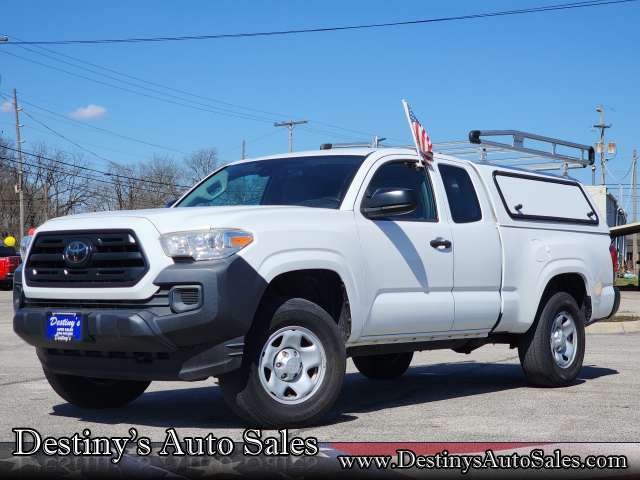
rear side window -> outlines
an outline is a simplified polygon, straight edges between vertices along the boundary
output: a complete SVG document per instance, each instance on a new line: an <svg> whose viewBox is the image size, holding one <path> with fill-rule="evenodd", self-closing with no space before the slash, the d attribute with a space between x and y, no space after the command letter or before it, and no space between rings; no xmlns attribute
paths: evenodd
<svg viewBox="0 0 640 480"><path fill-rule="evenodd" d="M375 173L364 194L369 197L377 190L383 188L407 188L412 189L417 193L418 199L418 205L415 211L396 217L392 217L394 221L406 220L421 221L437 221L437 214L436 205L430 181L424 167L420 167L414 162L408 162L399 161L387 163L381 166Z"/></svg>
<svg viewBox="0 0 640 480"><path fill-rule="evenodd" d="M456 223L468 223L481 220L482 216L481 210L475 189L469 176L465 169L444 164L440 164L439 169L444 185L453 221Z"/></svg>
<svg viewBox="0 0 640 480"><path fill-rule="evenodd" d="M547 178L507 172L495 171L494 179L507 213L515 220L533 220L585 224L598 224L598 216L579 183L551 177Z"/></svg>

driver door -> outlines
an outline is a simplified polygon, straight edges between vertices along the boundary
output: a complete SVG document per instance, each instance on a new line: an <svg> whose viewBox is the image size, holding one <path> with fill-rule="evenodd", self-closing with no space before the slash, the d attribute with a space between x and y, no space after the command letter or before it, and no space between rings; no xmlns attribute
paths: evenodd
<svg viewBox="0 0 640 480"><path fill-rule="evenodd" d="M434 190L433 183L439 182L438 173L430 167L418 167L416 162L386 157L378 162L369 172L356 202L355 217L365 262L368 298L371 308L363 330L363 336L444 332L452 329L454 320L453 281L453 250L451 246L446 247L446 240L451 241L451 232L448 222L439 217L438 196ZM360 207L365 196L371 196L378 188L413 189L417 194L418 206L413 212L381 219L372 220L364 216Z"/></svg>

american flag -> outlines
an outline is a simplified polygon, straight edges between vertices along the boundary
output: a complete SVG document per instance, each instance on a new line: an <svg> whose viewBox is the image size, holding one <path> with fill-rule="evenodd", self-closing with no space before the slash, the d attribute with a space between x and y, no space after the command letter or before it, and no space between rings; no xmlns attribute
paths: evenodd
<svg viewBox="0 0 640 480"><path fill-rule="evenodd" d="M424 128L411 109L408 103L404 99L403 104L405 108L405 112L410 125L417 151L424 161L428 163L432 162L433 158L432 143L429 136Z"/></svg>

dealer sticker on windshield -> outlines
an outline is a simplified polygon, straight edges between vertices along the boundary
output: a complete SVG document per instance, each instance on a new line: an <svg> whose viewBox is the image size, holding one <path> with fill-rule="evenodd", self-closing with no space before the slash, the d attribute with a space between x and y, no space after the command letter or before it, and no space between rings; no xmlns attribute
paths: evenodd
<svg viewBox="0 0 640 480"><path fill-rule="evenodd" d="M69 312L53 312L48 315L47 320L46 337L51 340L58 342L65 342L78 341L82 340L82 326L83 321L80 314Z"/></svg>

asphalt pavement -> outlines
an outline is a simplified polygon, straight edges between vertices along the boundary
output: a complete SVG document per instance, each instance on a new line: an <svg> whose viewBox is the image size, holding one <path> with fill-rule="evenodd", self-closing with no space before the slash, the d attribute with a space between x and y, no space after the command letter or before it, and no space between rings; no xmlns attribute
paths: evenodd
<svg viewBox="0 0 640 480"><path fill-rule="evenodd" d="M321 441L520 441L543 442L584 441L595 442L640 440L640 333L603 334L590 333L587 337L587 350L583 369L576 383L566 388L547 389L528 386L520 368L516 351L504 346L486 346L468 355L443 350L415 354L411 369L400 380L379 382L366 380L349 361L343 392L326 424L292 433L317 436ZM94 435L125 435L131 425L154 440L164 439L166 428L175 427L181 435L213 433L239 439L245 426L223 403L221 393L214 380L193 383L154 382L143 396L125 408L99 411L83 410L68 404L56 395L45 380L34 350L13 333L10 292L0 292L0 441L14 441L12 427L35 427L44 435L71 435L88 427Z"/></svg>

